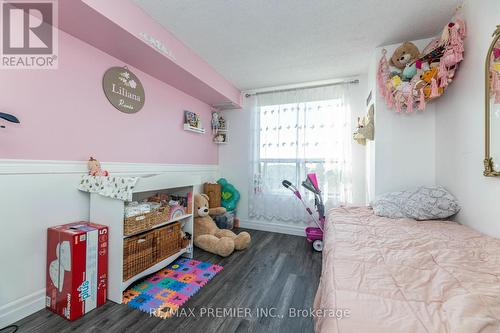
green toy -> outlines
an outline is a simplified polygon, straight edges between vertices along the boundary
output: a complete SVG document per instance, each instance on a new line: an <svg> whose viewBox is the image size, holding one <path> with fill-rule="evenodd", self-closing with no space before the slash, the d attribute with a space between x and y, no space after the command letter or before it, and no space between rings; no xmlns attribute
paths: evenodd
<svg viewBox="0 0 500 333"><path fill-rule="evenodd" d="M403 81L409 81L417 74L417 70L415 62L414 64L405 67L402 73L402 77Z"/></svg>
<svg viewBox="0 0 500 333"><path fill-rule="evenodd" d="M221 185L221 206L225 208L226 208L227 211L233 211L235 210L237 205L240 198L240 194L238 190L224 178L222 178L217 181L217 183Z"/></svg>

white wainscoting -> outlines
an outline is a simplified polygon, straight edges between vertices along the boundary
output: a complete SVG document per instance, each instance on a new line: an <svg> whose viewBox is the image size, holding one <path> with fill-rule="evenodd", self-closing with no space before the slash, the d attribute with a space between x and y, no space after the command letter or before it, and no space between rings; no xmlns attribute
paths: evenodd
<svg viewBox="0 0 500 333"><path fill-rule="evenodd" d="M45 307L46 228L50 226L89 219L89 195L76 189L81 174L86 173L86 162L72 161L0 160L0 220L2 224L2 232L0 238L0 261L1 265L0 282L0 328L12 323ZM200 176L202 182L216 180L219 176L218 165L174 165L130 163L103 163L102 166L112 174L123 175L143 176L151 174L168 173L183 175L187 174Z"/></svg>

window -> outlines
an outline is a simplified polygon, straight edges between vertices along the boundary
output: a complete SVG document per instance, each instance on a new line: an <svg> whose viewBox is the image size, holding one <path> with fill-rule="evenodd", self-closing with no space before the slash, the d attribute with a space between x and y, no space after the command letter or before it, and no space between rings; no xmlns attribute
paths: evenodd
<svg viewBox="0 0 500 333"><path fill-rule="evenodd" d="M300 103L260 106L260 112L259 163L261 182L267 193L277 195L289 195L288 191L282 187L281 180L286 179L297 185L301 183L308 172L316 172L322 187L324 200L332 202L344 202L350 200L350 185L347 193L338 189L344 185L340 183L345 181L343 171L347 165L350 169L350 161L346 160L343 145L341 141L345 140L342 136L349 124L346 120L346 116L341 98L329 100Z"/></svg>
<svg viewBox="0 0 500 333"><path fill-rule="evenodd" d="M318 87L288 90L253 96L246 100L246 107L251 113L250 133L252 141L251 167L252 177L250 178L252 189L249 195L249 217L254 219L275 220L288 223L302 224L308 221L308 217L303 208L290 191L282 187L282 180L287 179L299 187L309 171L316 173L325 203L327 208L352 201L351 168L351 145L352 139L351 116L347 95L349 91L348 85L334 85Z"/></svg>

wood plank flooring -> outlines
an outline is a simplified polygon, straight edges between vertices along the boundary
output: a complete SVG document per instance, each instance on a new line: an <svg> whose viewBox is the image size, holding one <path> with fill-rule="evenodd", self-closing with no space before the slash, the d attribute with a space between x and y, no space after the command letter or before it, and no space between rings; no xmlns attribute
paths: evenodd
<svg viewBox="0 0 500 333"><path fill-rule="evenodd" d="M109 301L101 307L92 311L78 320L70 322L44 309L15 323L20 326L18 332L150 332L201 332L205 333L218 332L254 332L258 333L273 332L313 332L312 318L288 317L290 308L301 309L308 309L312 306L321 271L321 254L314 252L308 242L302 237L251 230L247 230L252 236L252 247L244 251L239 251L227 258L216 256L198 249L195 250L195 259L222 265L225 268L183 306L188 314L190 308L196 316L180 316L163 320L124 305L119 305ZM232 308L249 308L252 314L237 316L208 316L209 308ZM257 309L267 309L274 315L283 315L284 318L257 316Z"/></svg>

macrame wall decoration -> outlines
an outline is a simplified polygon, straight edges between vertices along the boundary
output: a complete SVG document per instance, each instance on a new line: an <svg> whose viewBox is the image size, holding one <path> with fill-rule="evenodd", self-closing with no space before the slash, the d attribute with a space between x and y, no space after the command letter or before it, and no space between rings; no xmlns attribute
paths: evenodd
<svg viewBox="0 0 500 333"><path fill-rule="evenodd" d="M442 95L449 84L452 82L459 64L463 59L464 50L463 41L466 36L466 28L465 21L457 14L444 28L441 36L433 39L421 53L414 44L407 42L398 47L389 62L386 57L387 51L383 49L377 72L377 82L380 92L389 108L395 108L396 112L401 112L404 108L409 114L416 109L423 111L426 107L427 102Z"/></svg>

